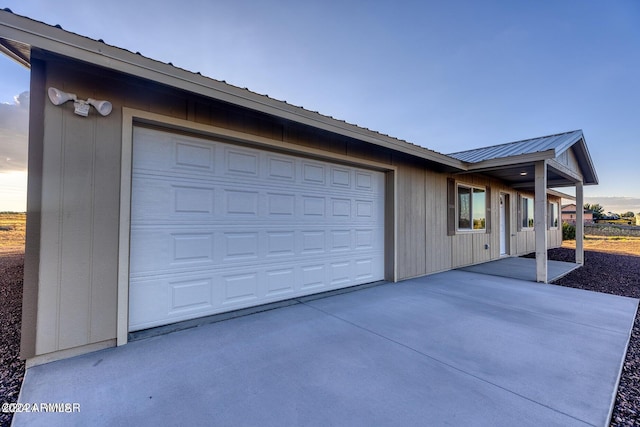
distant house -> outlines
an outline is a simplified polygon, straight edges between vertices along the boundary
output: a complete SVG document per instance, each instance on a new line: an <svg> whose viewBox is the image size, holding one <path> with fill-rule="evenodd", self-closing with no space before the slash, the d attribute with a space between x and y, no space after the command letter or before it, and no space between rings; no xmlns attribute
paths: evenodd
<svg viewBox="0 0 640 427"><path fill-rule="evenodd" d="M561 217L563 223L575 224L576 220L576 204L562 205L562 212ZM584 223L589 224L594 222L593 217L593 211L584 209Z"/></svg>
<svg viewBox="0 0 640 427"><path fill-rule="evenodd" d="M583 186L599 183L583 134L579 130L447 155L280 101L33 20L0 9L0 52L31 69L28 209L22 325L22 356L32 365L127 343L132 333L242 309L249 309L298 297L382 280L393 282L535 251L537 282L547 282L547 248L561 246L563 233L558 222L561 199L551 188L574 187L578 206L583 204ZM578 226L576 263L583 263L582 232Z"/></svg>

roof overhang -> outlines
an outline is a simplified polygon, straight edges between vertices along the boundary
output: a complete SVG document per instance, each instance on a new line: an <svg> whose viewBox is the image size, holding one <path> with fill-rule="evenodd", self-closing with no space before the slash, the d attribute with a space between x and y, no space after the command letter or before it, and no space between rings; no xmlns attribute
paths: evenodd
<svg viewBox="0 0 640 427"><path fill-rule="evenodd" d="M494 158L467 164L467 171L461 173L482 173L504 181L514 188L526 191L534 191L535 164L541 161L547 162L547 184L549 188L572 187L581 182L585 185L598 185L598 178L593 163L586 146L582 132L579 132L576 137L555 148L531 153ZM558 160L562 154L572 148L579 170L575 170Z"/></svg>
<svg viewBox="0 0 640 427"><path fill-rule="evenodd" d="M5 39L0 39L0 53L4 54L26 68L30 68L30 46L22 43L11 40Z"/></svg>
<svg viewBox="0 0 640 427"><path fill-rule="evenodd" d="M548 189L546 194L568 200L576 200L576 197L572 195L561 192L556 190L550 189Z"/></svg>
<svg viewBox="0 0 640 427"><path fill-rule="evenodd" d="M465 164L461 161L429 149L357 126L262 95L167 64L147 58L141 55L63 30L63 29L14 14L10 11L0 10L0 45L5 46L15 44L43 50L108 69L156 82L165 85L297 123L313 127L403 153L435 163L450 171L466 170ZM17 56L10 49L1 51L16 60ZM22 58L26 66L30 58Z"/></svg>

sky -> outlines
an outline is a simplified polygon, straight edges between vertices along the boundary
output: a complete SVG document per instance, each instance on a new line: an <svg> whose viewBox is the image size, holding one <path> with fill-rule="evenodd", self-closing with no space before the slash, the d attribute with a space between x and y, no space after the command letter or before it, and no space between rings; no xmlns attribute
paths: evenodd
<svg viewBox="0 0 640 427"><path fill-rule="evenodd" d="M289 1L231 1L187 0L176 2L152 0L95 2L70 0L0 0L0 8L78 33L204 75L444 153L582 129L601 184L585 187L586 202L603 204L605 211L640 213L640 191L638 165L640 146L640 0L553 0L353 1L349 0ZM29 89L29 71L0 54L0 210L26 210L26 120L28 97L18 96Z"/></svg>

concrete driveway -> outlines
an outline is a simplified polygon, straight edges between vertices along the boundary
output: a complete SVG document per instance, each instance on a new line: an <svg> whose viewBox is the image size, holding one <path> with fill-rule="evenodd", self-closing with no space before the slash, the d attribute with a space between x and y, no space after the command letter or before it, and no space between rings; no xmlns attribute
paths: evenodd
<svg viewBox="0 0 640 427"><path fill-rule="evenodd" d="M19 401L33 403L79 403L80 413L20 413L14 418L14 426L50 425L114 425L371 426L449 425L538 426L606 425L639 300L462 271L449 272L324 298L131 343L125 346L31 368L27 373Z"/></svg>

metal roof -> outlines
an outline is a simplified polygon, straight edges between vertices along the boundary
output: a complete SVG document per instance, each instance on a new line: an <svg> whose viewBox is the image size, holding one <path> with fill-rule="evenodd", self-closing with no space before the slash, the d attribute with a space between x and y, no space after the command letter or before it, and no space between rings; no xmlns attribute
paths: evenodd
<svg viewBox="0 0 640 427"><path fill-rule="evenodd" d="M581 129L568 132L470 150L449 154L452 157L462 161L467 165L467 171L485 173L508 182L515 186L531 186L533 181L528 177L533 176L534 164L539 161L548 161L548 181L550 186L561 187L572 185L580 179L584 185L594 185L598 183L598 178ZM561 160L560 155L571 149L577 161L579 170L572 171L572 167L565 160Z"/></svg>
<svg viewBox="0 0 640 427"><path fill-rule="evenodd" d="M474 163L489 160L538 153L553 150L556 157L584 137L581 130L576 130L568 132L503 144L475 149L448 154L450 156L465 162Z"/></svg>

